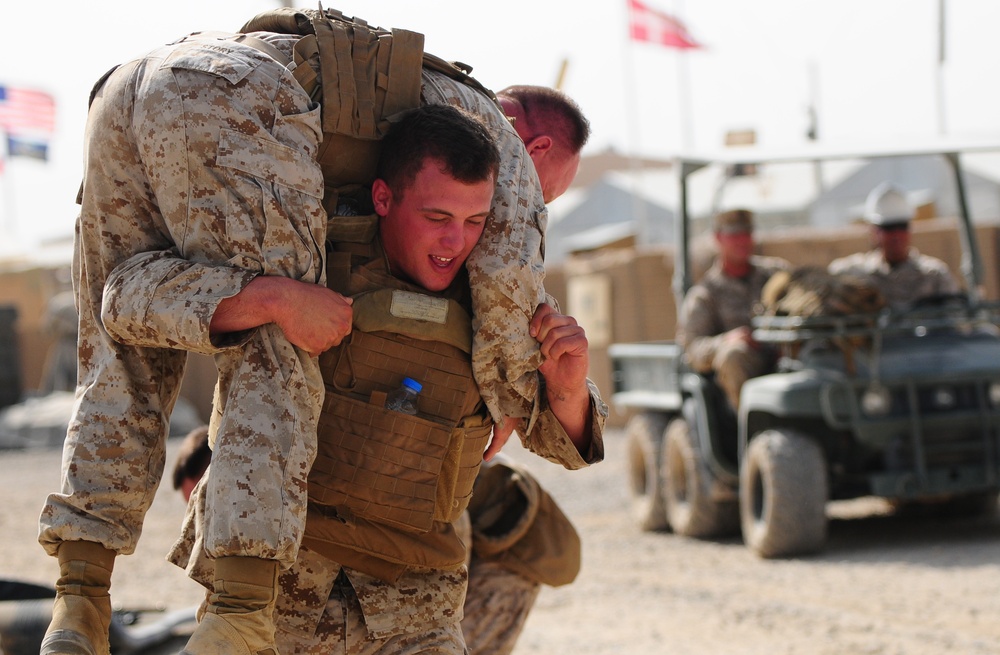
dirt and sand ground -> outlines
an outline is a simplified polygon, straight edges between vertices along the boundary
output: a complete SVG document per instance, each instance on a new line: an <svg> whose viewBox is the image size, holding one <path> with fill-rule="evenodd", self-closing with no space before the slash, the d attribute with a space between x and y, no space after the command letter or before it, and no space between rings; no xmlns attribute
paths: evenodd
<svg viewBox="0 0 1000 655"><path fill-rule="evenodd" d="M710 542L693 541L670 534L643 534L630 521L625 477L624 438L619 431L607 436L607 461L584 471L566 472L514 447L509 454L528 463L577 524L584 542L584 568L574 585L544 589L515 652L519 655L601 654L742 655L883 655L1000 654L1000 515L964 520L902 518L872 499L832 505L829 543L821 555L800 559L764 562L750 553L738 539ZM46 493L58 486L59 450L0 451L0 529L6 548L0 563L0 576L47 584L56 578L56 562L43 554L35 539L38 512ZM200 589L162 559L183 517L183 502L165 481L158 493L136 555L119 559L114 575L113 596L115 604L173 609L198 603ZM178 443L171 439L170 459Z"/></svg>

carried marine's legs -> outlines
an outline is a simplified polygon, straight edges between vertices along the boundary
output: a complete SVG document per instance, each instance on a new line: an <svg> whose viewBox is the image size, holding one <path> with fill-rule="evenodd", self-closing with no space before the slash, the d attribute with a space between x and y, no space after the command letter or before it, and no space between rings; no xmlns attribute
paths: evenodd
<svg viewBox="0 0 1000 655"><path fill-rule="evenodd" d="M74 270L81 310L80 399L67 436L62 492L51 496L42 512L40 541L65 569L45 655L107 654L112 552L131 554L163 469L167 420L177 395L187 350L217 355L220 379L217 411L228 419L217 421L219 485L230 489L228 498L216 497L215 557L225 561L211 613L217 617L200 626L190 652L219 654L210 635L238 636L231 652L275 652L270 616L279 565L294 561L305 520L306 479L315 451L315 429L323 388L315 360L292 346L273 324L221 346L211 339L208 326L218 302L238 292L255 275L281 275L320 284L323 280L322 177L314 158L320 134L319 113L285 68L251 48L215 40L207 44L185 42L164 48L115 71L95 97L88 120L87 164ZM184 261L161 278L169 290L132 303L150 314L136 331L110 337L101 310L116 272L137 260L176 250ZM197 262L230 262L229 275L199 276ZM232 64L242 71L252 61L252 70L234 77ZM82 555L70 543L89 542Z"/></svg>
<svg viewBox="0 0 1000 655"><path fill-rule="evenodd" d="M109 655L110 650L108 633L112 616L110 589L115 552L89 541L68 541L62 543L58 549L60 576L56 584L57 595L53 607L53 617L42 643L40 653L44 655Z"/></svg>

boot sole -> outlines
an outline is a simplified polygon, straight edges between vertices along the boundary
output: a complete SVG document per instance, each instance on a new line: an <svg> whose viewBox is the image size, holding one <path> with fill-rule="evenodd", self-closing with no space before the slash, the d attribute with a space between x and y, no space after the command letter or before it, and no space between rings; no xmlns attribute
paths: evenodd
<svg viewBox="0 0 1000 655"><path fill-rule="evenodd" d="M93 646L89 639L77 632L68 630L59 630L47 635L43 639L40 650L40 655L98 655L98 651Z"/></svg>

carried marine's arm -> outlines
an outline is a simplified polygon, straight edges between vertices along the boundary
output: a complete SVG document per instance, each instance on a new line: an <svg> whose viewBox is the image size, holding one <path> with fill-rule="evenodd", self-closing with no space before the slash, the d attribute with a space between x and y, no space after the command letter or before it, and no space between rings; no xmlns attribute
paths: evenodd
<svg viewBox="0 0 1000 655"><path fill-rule="evenodd" d="M172 348L207 354L240 345L248 339L250 330L269 323L277 324L291 343L311 354L317 354L338 343L351 329L351 300L321 285L275 276L265 276L234 267L191 262L180 257L173 251L139 253L116 267L106 281L102 306L102 320L111 337L131 346Z"/></svg>
<svg viewBox="0 0 1000 655"><path fill-rule="evenodd" d="M540 387L536 413L530 422L531 427L523 432L519 431L523 445L539 456L574 470L602 461L604 456L603 430L609 412L595 385L586 377L589 365L589 344L584 330L572 317L561 314L550 305L541 304L530 322L529 331L539 344L543 360L538 370L540 377ZM489 459L502 448L514 425L497 428L484 458Z"/></svg>

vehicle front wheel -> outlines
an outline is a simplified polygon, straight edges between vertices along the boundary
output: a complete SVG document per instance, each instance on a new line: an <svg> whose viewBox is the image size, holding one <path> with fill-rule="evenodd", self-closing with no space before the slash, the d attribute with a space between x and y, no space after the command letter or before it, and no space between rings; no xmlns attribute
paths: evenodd
<svg viewBox="0 0 1000 655"><path fill-rule="evenodd" d="M820 550L826 540L827 522L825 508L828 497L827 471L823 451L814 440L792 431L773 429L761 432L751 440L744 455L740 473L740 509L743 538L748 547L763 558L773 558L806 554Z"/></svg>
<svg viewBox="0 0 1000 655"><path fill-rule="evenodd" d="M735 534L739 529L739 507L736 501L715 501L711 496L713 481L704 461L697 435L685 419L679 418L672 421L666 430L662 475L663 480L664 504L668 521L674 532L681 535L698 538L720 537Z"/></svg>
<svg viewBox="0 0 1000 655"><path fill-rule="evenodd" d="M642 531L658 531L668 529L668 524L662 500L662 479L659 473L659 467L663 445L663 436L667 423L666 415L650 412L645 412L634 416L629 420L626 430L629 486L631 501L631 511L634 519Z"/></svg>

